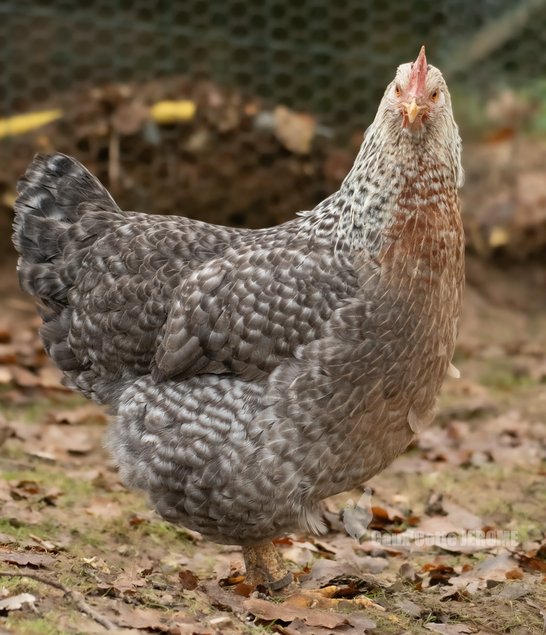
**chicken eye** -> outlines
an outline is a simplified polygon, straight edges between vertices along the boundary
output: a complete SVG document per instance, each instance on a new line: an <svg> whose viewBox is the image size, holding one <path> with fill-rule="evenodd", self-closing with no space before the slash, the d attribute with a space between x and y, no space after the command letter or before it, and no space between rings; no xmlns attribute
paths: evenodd
<svg viewBox="0 0 546 635"><path fill-rule="evenodd" d="M430 96L430 99L435 102L438 100L439 96L439 90L434 90Z"/></svg>
<svg viewBox="0 0 546 635"><path fill-rule="evenodd" d="M396 83L394 92L396 97L400 97L401 93L401 89L399 85L397 84Z"/></svg>

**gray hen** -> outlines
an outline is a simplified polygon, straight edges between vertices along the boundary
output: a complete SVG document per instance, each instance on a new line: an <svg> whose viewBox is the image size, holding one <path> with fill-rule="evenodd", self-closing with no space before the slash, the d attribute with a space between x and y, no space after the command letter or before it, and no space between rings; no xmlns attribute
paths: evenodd
<svg viewBox="0 0 546 635"><path fill-rule="evenodd" d="M22 287L38 299L44 321L41 333L47 353L64 373L66 382L97 402L109 404L116 415L108 442L127 485L145 490L159 513L166 519L201 532L214 541L243 545L249 583L287 584L289 577L270 540L297 528L321 531L318 503L326 497L358 485L388 465L432 418L435 400L453 355L463 286L463 237L456 190L462 182L460 141L447 87L438 69L427 65L423 49L415 63L401 65L386 91L354 165L338 191L311 211L281 226L255 231L215 226L180 217L161 217L121 211L102 185L77 161L61 154L37 157L19 184L14 240L20 255L18 270Z"/></svg>

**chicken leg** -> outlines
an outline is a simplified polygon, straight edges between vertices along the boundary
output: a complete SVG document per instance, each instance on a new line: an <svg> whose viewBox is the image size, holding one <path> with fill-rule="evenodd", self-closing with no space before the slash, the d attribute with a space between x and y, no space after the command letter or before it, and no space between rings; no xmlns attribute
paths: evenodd
<svg viewBox="0 0 546 635"><path fill-rule="evenodd" d="M242 547L246 570L245 583L252 586L263 585L273 591L277 591L289 585L293 581L293 576L288 570L282 558L272 542L255 545Z"/></svg>
<svg viewBox="0 0 546 635"><path fill-rule="evenodd" d="M306 607L319 607L325 609L342 610L353 610L365 608L373 608L385 612L385 608L366 597L349 598L345 597L335 598L336 594L341 590L338 586L332 585L325 588L307 589L301 589L287 568L281 556L273 544L269 542L251 546L243 546L243 553L246 569L245 584L252 586L263 585L273 592L282 591L287 606Z"/></svg>

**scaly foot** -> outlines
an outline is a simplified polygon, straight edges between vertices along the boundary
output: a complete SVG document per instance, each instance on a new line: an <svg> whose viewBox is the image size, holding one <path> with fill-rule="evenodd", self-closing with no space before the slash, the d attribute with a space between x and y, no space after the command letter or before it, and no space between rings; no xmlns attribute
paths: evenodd
<svg viewBox="0 0 546 635"><path fill-rule="evenodd" d="M252 586L262 585L268 588L272 591L278 591L286 587L292 583L293 577L286 567L285 563L272 542L250 546L243 546L243 554L246 570L245 584Z"/></svg>

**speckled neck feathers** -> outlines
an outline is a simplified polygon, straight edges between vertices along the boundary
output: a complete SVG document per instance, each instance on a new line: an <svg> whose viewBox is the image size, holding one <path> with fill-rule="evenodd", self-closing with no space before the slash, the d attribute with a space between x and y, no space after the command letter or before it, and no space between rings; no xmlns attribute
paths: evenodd
<svg viewBox="0 0 546 635"><path fill-rule="evenodd" d="M461 161L461 142L457 127L451 114L421 133L415 134L401 128L398 121L387 118L383 102L374 121L367 131L354 164L338 191L320 204L313 211L302 214L315 226L316 231L322 234L330 232L336 248L345 249L351 252L363 250L373 256L380 251L389 235L388 228L399 221L402 216L409 218L415 214L426 213L436 216L453 215L453 201L458 210L457 189L463 185L464 177Z"/></svg>

